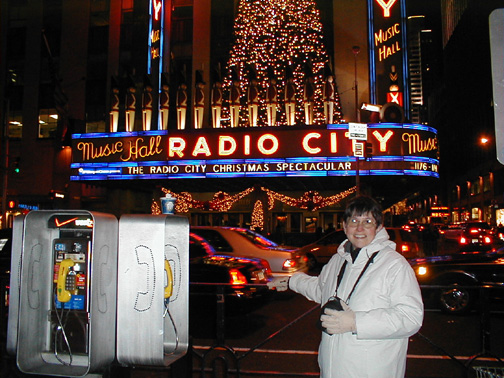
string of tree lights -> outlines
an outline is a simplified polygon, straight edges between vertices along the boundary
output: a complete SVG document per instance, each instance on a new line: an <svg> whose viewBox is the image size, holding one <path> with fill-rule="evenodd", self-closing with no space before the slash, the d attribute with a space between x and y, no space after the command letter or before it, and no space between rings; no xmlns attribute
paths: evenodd
<svg viewBox="0 0 504 378"><path fill-rule="evenodd" d="M247 106L242 105L247 103L247 89L253 79L257 80L258 91L261 95L258 99L258 126L268 125L266 108L268 88L273 84L278 94L275 125L287 125L284 96L284 91L287 79L292 77L295 87L295 124L306 124L305 111L304 84L309 78L313 78L314 91L313 124L327 124L324 114L323 99L323 84L328 72L332 73L328 56L324 45L320 14L314 1L282 0L261 1L257 0L240 0L237 15L234 24L235 39L226 68L226 74L224 80L224 99L230 99L230 90L234 81L239 81L241 96L240 118L239 126L249 125ZM334 98L333 123L340 123L342 117L340 100L336 88ZM229 109L223 108L223 120L230 120Z"/></svg>
<svg viewBox="0 0 504 378"><path fill-rule="evenodd" d="M186 213L193 209L197 209L205 211L225 212L231 209L234 204L241 199L252 194L254 203L252 215L251 229L255 230L258 229L263 230L264 226L264 214L266 210L272 210L274 206L275 200L279 201L293 207L311 211L316 211L322 208L334 205L355 192L357 188L355 186L332 196L324 197L316 191L308 191L298 198L291 197L274 191L264 187L256 186L245 189L237 194L231 195L222 191L216 192L213 196L212 200L206 201L195 200L190 193L186 192L177 193L165 188L161 188L162 192L176 198L175 207L175 213ZM151 206L151 214L161 214L161 210L158 201L153 200Z"/></svg>

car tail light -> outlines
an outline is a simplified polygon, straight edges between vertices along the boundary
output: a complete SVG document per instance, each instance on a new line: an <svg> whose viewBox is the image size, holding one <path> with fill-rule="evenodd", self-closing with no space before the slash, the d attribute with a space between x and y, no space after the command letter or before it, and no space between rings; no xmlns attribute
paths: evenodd
<svg viewBox="0 0 504 378"><path fill-rule="evenodd" d="M402 253L406 253L410 251L410 249L408 245L406 244L402 244L401 247L401 251Z"/></svg>
<svg viewBox="0 0 504 378"><path fill-rule="evenodd" d="M272 272L269 262L266 260L262 260L261 262L264 268L265 272L267 275L271 275L272 273Z"/></svg>
<svg viewBox="0 0 504 378"><path fill-rule="evenodd" d="M288 259L284 261L283 266L283 270L289 270L295 268L297 265L297 261L294 259Z"/></svg>
<svg viewBox="0 0 504 378"><path fill-rule="evenodd" d="M231 284L233 288L241 288L244 286L243 285L247 284L247 280L245 276L237 269L232 269L229 271L230 277L230 284Z"/></svg>
<svg viewBox="0 0 504 378"><path fill-rule="evenodd" d="M485 236L484 239L483 238L485 244L491 244L492 242L492 238L488 236Z"/></svg>
<svg viewBox="0 0 504 378"><path fill-rule="evenodd" d="M469 231L469 233L474 234L478 233L479 231L479 229L473 228L472 227Z"/></svg>
<svg viewBox="0 0 504 378"><path fill-rule="evenodd" d="M463 235L460 239L460 244L466 244L468 243L468 239L466 239Z"/></svg>

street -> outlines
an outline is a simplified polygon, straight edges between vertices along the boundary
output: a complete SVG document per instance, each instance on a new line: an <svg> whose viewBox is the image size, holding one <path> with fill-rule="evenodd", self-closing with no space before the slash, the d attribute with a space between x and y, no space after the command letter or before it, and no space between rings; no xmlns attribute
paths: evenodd
<svg viewBox="0 0 504 378"><path fill-rule="evenodd" d="M320 311L319 306L292 292L276 293L260 307L245 315L229 315L219 321L215 320L215 308L190 307L190 333L193 349L187 356L166 368L120 367L116 364L103 375L107 378L164 378L203 377L201 368L204 356L204 377L236 377L235 372L239 369L240 377L318 377L317 351L321 333L315 326ZM475 377L474 372L465 366L500 366L494 357L504 358L504 345L501 338L504 333L504 304L492 304L488 334L482 334L480 313L474 312L465 316L452 316L439 312L427 303L423 326L419 333L410 338L406 378L422 378L433 377L456 378ZM0 376L4 378L33 376L20 373L15 366L15 358L3 355ZM470 357L478 355L472 362Z"/></svg>
<svg viewBox="0 0 504 378"><path fill-rule="evenodd" d="M319 308L315 304L292 292L278 294L263 307L247 315L226 318L224 345L231 347L240 363L241 376L253 375L264 377L282 376L291 377L304 373L304 376L318 376L317 354L320 332L315 326L319 313ZM491 314L489 344L486 345L486 353L469 363L471 357L483 351L479 314L475 312L465 316L449 316L438 311L427 308L422 329L420 333L410 338L406 377L443 377L450 378L467 377L465 365L478 366L489 366L496 365L493 356L504 357L504 346L500 340L504 330L504 313L501 308ZM216 328L204 319L192 319L191 328L195 352L202 354L217 341L211 334ZM193 366L199 368L201 359L194 357ZM211 364L207 363L205 368L210 368ZM201 376L195 373L194 377Z"/></svg>

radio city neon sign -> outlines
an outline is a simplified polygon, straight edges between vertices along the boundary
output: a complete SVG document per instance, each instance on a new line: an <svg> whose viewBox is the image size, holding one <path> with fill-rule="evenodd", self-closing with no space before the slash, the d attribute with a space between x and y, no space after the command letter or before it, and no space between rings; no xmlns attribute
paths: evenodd
<svg viewBox="0 0 504 378"><path fill-rule="evenodd" d="M379 61L382 61L402 50L400 46L399 41L396 41L391 44L385 45L387 41L401 33L400 24L396 23L385 30L381 29L374 33L374 45L378 48L377 52Z"/></svg>
<svg viewBox="0 0 504 378"><path fill-rule="evenodd" d="M179 160L255 158L340 156L353 155L352 144L348 137L348 129L322 129L306 131L301 129L285 130L251 131L247 130L190 133L176 132L150 136L146 133L140 136L130 136L103 138L92 138L93 134L84 134L74 142L74 161L83 163L87 162L118 161L124 162L147 161L166 161ZM437 138L434 133L423 130L379 127L370 130L370 137L368 141L372 143L375 152L390 155L410 155L426 153L435 156L437 149Z"/></svg>
<svg viewBox="0 0 504 378"><path fill-rule="evenodd" d="M152 3L152 7L154 11L154 18L157 22L158 21L160 20L160 12L162 8L162 0L153 0Z"/></svg>
<svg viewBox="0 0 504 378"><path fill-rule="evenodd" d="M162 14L163 0L152 0L151 4L152 10L152 16L155 22L151 23L153 27L150 34L150 43L151 49L150 53L152 61L160 58L160 49L159 44L161 36L160 23L161 18Z"/></svg>
<svg viewBox="0 0 504 378"><path fill-rule="evenodd" d="M390 17L390 10L397 0L390 0L386 1L382 0L376 0L377 4L382 8L383 12L383 17Z"/></svg>

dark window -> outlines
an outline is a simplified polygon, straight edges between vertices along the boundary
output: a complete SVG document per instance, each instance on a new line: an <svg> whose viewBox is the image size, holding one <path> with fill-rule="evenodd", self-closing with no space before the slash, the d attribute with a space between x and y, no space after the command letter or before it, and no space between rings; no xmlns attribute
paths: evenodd
<svg viewBox="0 0 504 378"><path fill-rule="evenodd" d="M191 258L195 258L207 256L207 252L203 245L197 240L194 238L190 238L189 251L189 257Z"/></svg>
<svg viewBox="0 0 504 378"><path fill-rule="evenodd" d="M346 235L343 230L337 230L322 238L317 244L323 245L327 245L340 244L346 239Z"/></svg>
<svg viewBox="0 0 504 378"><path fill-rule="evenodd" d="M191 229L191 233L192 232L200 236L208 241L217 252L233 252L231 245L227 241L218 231L210 229Z"/></svg>

